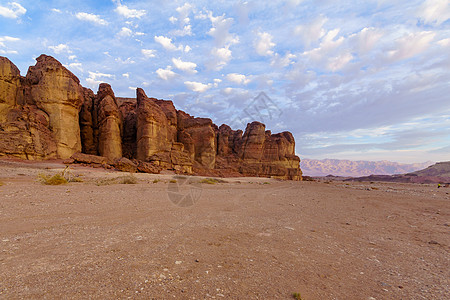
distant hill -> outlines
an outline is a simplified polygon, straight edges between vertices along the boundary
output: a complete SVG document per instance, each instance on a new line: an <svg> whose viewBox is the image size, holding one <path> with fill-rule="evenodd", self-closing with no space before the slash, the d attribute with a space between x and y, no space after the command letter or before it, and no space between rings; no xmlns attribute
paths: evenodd
<svg viewBox="0 0 450 300"><path fill-rule="evenodd" d="M448 162L439 162L422 170L416 171L405 175L409 175L411 174L419 176L431 176L446 177L450 177L450 161L446 161Z"/></svg>
<svg viewBox="0 0 450 300"><path fill-rule="evenodd" d="M303 158L301 162L301 168L304 175L309 176L326 176L331 174L336 176L353 177L358 177L372 175L387 175L411 173L425 168L433 164L433 162L429 161L424 163L404 164L387 161L356 161L332 159L327 159L319 160Z"/></svg>
<svg viewBox="0 0 450 300"><path fill-rule="evenodd" d="M450 183L450 161L446 162L440 162L421 170L405 174L395 175L375 175L365 176L356 178L346 179L353 181L375 181L392 182L415 183L441 183L446 184L447 187Z"/></svg>

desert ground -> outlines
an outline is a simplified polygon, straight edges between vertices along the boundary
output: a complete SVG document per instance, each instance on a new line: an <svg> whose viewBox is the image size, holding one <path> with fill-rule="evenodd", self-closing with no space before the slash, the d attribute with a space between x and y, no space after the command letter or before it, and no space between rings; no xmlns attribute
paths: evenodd
<svg viewBox="0 0 450 300"><path fill-rule="evenodd" d="M293 299L293 293L300 293L303 299L450 299L450 188L438 188L434 185L365 182L311 181L296 182L262 178L226 178L215 184L200 183L202 177L174 178L174 174L134 174L137 184L121 184L112 181L125 173L72 165L68 173L82 181L55 186L41 184L39 174L56 174L66 167L59 161L27 163L3 159L0 164L0 299L40 298L60 299Z"/></svg>

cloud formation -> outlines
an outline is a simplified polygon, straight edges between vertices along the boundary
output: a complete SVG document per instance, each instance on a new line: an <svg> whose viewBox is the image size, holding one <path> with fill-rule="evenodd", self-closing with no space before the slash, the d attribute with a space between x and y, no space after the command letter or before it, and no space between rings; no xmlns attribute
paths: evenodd
<svg viewBox="0 0 450 300"><path fill-rule="evenodd" d="M80 12L76 14L76 18L82 21L85 21L93 23L97 25L108 25L108 22L104 20L97 15L83 12Z"/></svg>
<svg viewBox="0 0 450 300"><path fill-rule="evenodd" d="M177 107L197 116L211 117L216 124L228 123L235 129L245 129L246 123L255 119L263 121L272 132L290 130L296 138L296 150L299 155L314 158L362 158L416 161L450 159L444 150L450 145L449 123L450 113L450 73L449 2L444 0L400 1L370 0L365 2L297 0L256 2L243 0L234 2L117 0L107 1L84 0L82 8L64 1L51 5L38 5L32 0L11 0L0 3L0 54L9 57L24 73L33 59L44 53L54 56L78 76L82 84L96 90L99 82L109 82L118 96L134 97L134 86L150 87L147 93L156 98L172 99ZM254 101L262 90L270 99L270 106Z"/></svg>
<svg viewBox="0 0 450 300"><path fill-rule="evenodd" d="M16 2L9 2L6 6L0 5L0 16L7 18L16 19L20 18L23 15L28 11L20 4Z"/></svg>
<svg viewBox="0 0 450 300"><path fill-rule="evenodd" d="M144 16L146 15L146 10L131 9L127 6L119 3L115 10L118 14L126 18L135 18L139 19Z"/></svg>

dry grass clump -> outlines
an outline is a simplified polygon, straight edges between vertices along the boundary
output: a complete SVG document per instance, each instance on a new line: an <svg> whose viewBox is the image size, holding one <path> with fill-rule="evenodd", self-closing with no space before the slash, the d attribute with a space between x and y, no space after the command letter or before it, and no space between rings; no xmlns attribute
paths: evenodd
<svg viewBox="0 0 450 300"><path fill-rule="evenodd" d="M112 178L103 178L99 179L96 181L96 185L99 186L115 184L136 184L138 183L138 179L133 175L130 173L129 175Z"/></svg>
<svg viewBox="0 0 450 300"><path fill-rule="evenodd" d="M154 184L160 182L160 179L154 179L153 182Z"/></svg>
<svg viewBox="0 0 450 300"><path fill-rule="evenodd" d="M138 182L137 178L134 175L130 174L128 175L119 177L118 180L120 181L117 183L122 184L137 184Z"/></svg>
<svg viewBox="0 0 450 300"><path fill-rule="evenodd" d="M0 186L3 186L4 184L1 180L0 182Z"/></svg>
<svg viewBox="0 0 450 300"><path fill-rule="evenodd" d="M66 184L70 182L83 182L83 180L78 176L73 175L70 171L69 166L65 166L67 167L61 172L57 173L53 175L40 174L38 175L38 179L42 184L49 185L59 185Z"/></svg>
<svg viewBox="0 0 450 300"><path fill-rule="evenodd" d="M213 178L205 178L201 180L200 183L211 184L222 183L226 183L227 181L219 179Z"/></svg>
<svg viewBox="0 0 450 300"><path fill-rule="evenodd" d="M177 180L173 179L168 182L172 183L177 183Z"/></svg>
<svg viewBox="0 0 450 300"><path fill-rule="evenodd" d="M42 183L46 185L58 185L67 184L68 182L68 180L60 173L59 173L52 175L38 174L38 180Z"/></svg>

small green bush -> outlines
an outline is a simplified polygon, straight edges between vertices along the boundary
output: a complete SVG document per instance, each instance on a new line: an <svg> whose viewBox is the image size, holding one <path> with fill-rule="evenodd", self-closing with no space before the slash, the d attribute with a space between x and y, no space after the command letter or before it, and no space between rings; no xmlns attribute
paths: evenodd
<svg viewBox="0 0 450 300"><path fill-rule="evenodd" d="M168 182L172 183L176 183L178 181L174 179L173 179Z"/></svg>
<svg viewBox="0 0 450 300"><path fill-rule="evenodd" d="M154 184L160 182L160 179L154 179L153 182Z"/></svg>
<svg viewBox="0 0 450 300"><path fill-rule="evenodd" d="M293 298L297 300L302 300L301 295L300 293L294 292L292 295Z"/></svg>

